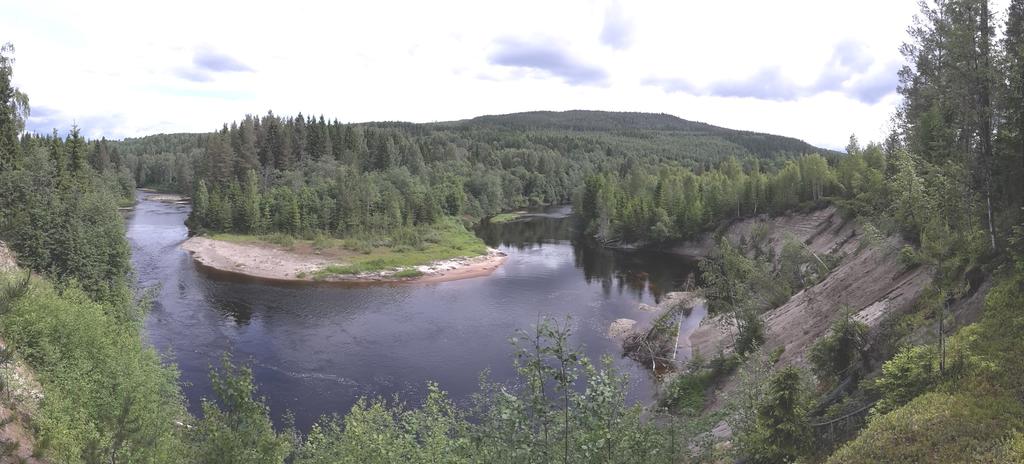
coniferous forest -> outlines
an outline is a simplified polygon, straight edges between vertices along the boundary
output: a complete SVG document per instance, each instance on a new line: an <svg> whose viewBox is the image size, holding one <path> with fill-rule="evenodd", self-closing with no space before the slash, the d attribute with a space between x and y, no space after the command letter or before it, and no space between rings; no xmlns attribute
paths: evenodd
<svg viewBox="0 0 1024 464"><path fill-rule="evenodd" d="M18 69L14 45L0 48L0 239L16 258L17 267L0 267L0 421L22 423L32 441L30 462L258 463L681 462L1024 462L1024 109L1024 0L1013 0L1000 12L987 0L924 1L904 47L898 91L902 99L885 140L862 142L852 135L844 153L818 148L794 138L728 129L661 114L592 111L530 112L435 123L372 122L346 123L320 115L247 115L204 133L159 134L120 140L88 140L76 126L39 134L25 130L32 99L13 85ZM354 248L392 247L397 254L449 233L473 241L471 229L499 213L546 205L572 205L580 239L606 247L660 250L710 237L716 246L699 264L710 316L726 321L736 339L729 352L708 353L666 384L653 407L627 403L628 380L606 359L588 359L571 341L570 323L542 318L532 329L513 334L515 381L505 385L483 379L471 405L456 403L435 383L426 384L423 404L367 396L343 416L325 416L308 430L274 423L251 367L225 359L210 370L215 397L203 401L200 415L187 411L177 368L142 336L150 300L137 290L120 209L133 205L138 187L190 196L189 235L227 234L307 240L337 239ZM764 248L755 233L731 243L723 231L740 220L794 216L832 206L868 238L896 237L902 272L927 268L928 284L908 310L873 328L846 312L795 364L777 363L785 351L766 352L765 314L828 277L844 257L817 255L801 242L788 242L779 253ZM42 393L28 404L13 373L15 362L31 369ZM819 425L863 412L863 421L839 438ZM971 318L956 317L948 309L971 298L980 287L987 291ZM711 413L706 396L727 384L735 393L728 407ZM708 445L713 427L728 421L733 439L726 446ZM21 445L5 440L0 447L5 460Z"/></svg>
<svg viewBox="0 0 1024 464"><path fill-rule="evenodd" d="M567 203L587 177L602 173L656 172L671 166L697 173L720 171L721 161L756 163L750 168L759 171L761 162L774 171L785 160L821 151L797 140L763 134L733 131L664 115L575 111L566 113L531 113L484 117L452 123L423 124L389 123L347 124L311 117L248 116L213 133L161 135L115 142L100 142L95 157L102 164L121 166L133 175L136 184L194 194L198 207L192 221L197 230L232 231L243 233L285 232L301 236L321 232L344 237L363 234L387 234L399 228L431 223L443 216L480 218L523 207ZM709 219L726 213L708 207Z"/></svg>

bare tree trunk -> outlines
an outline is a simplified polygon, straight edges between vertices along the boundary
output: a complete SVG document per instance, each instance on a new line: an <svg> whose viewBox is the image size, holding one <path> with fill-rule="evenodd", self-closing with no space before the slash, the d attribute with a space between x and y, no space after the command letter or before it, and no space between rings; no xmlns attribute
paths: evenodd
<svg viewBox="0 0 1024 464"><path fill-rule="evenodd" d="M987 208L988 220L989 232L991 244L991 250L994 251L996 250L996 245L993 218L991 195L989 190L986 194Z"/></svg>
<svg viewBox="0 0 1024 464"><path fill-rule="evenodd" d="M993 160L992 127L993 112L991 107L990 86L992 81L990 51L990 17L988 7L988 0L982 0L981 4L980 25L981 32L979 52L983 65L980 73L982 81L979 86L980 124L980 135L982 147L982 165L987 206L987 215L991 249L995 252L996 244L991 199L992 169Z"/></svg>

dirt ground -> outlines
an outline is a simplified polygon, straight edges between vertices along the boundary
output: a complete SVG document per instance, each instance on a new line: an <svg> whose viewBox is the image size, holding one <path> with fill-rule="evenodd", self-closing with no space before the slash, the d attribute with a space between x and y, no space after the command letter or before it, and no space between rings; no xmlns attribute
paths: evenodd
<svg viewBox="0 0 1024 464"><path fill-rule="evenodd" d="M42 396L42 391L30 369L18 360L3 368L0 374L10 380L11 391L0 393L0 418L4 423L0 428L0 444L18 444L8 455L0 456L0 464L17 463L36 463L43 462L32 457L34 438L28 424L39 400ZM13 254L4 243L0 241L0 271L12 271L17 269ZM0 346L6 346L6 342L0 337Z"/></svg>

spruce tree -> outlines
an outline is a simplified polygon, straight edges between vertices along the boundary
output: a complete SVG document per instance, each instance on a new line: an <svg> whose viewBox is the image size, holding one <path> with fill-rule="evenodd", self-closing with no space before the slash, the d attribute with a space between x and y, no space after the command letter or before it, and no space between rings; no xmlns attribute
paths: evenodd
<svg viewBox="0 0 1024 464"><path fill-rule="evenodd" d="M89 165L87 157L85 142L84 138L80 136L80 131L76 124L74 125L66 139L65 144L67 148L67 153L70 159L72 171L76 173L81 173L85 171Z"/></svg>

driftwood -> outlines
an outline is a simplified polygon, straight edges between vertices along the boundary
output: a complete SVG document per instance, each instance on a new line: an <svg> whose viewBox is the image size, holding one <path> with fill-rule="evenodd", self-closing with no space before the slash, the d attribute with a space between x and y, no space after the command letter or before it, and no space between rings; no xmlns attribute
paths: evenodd
<svg viewBox="0 0 1024 464"><path fill-rule="evenodd" d="M674 343L675 339L674 335L667 336L663 331L653 329L649 331L632 333L622 342L625 355L647 366L656 371L669 366L673 361L675 349Z"/></svg>
<svg viewBox="0 0 1024 464"><path fill-rule="evenodd" d="M660 315L655 319L650 328L643 330L634 331L625 337L623 344L624 355L639 362L655 371L660 371L674 367L679 332L683 320L692 308L695 301L692 297L667 303L671 305Z"/></svg>

